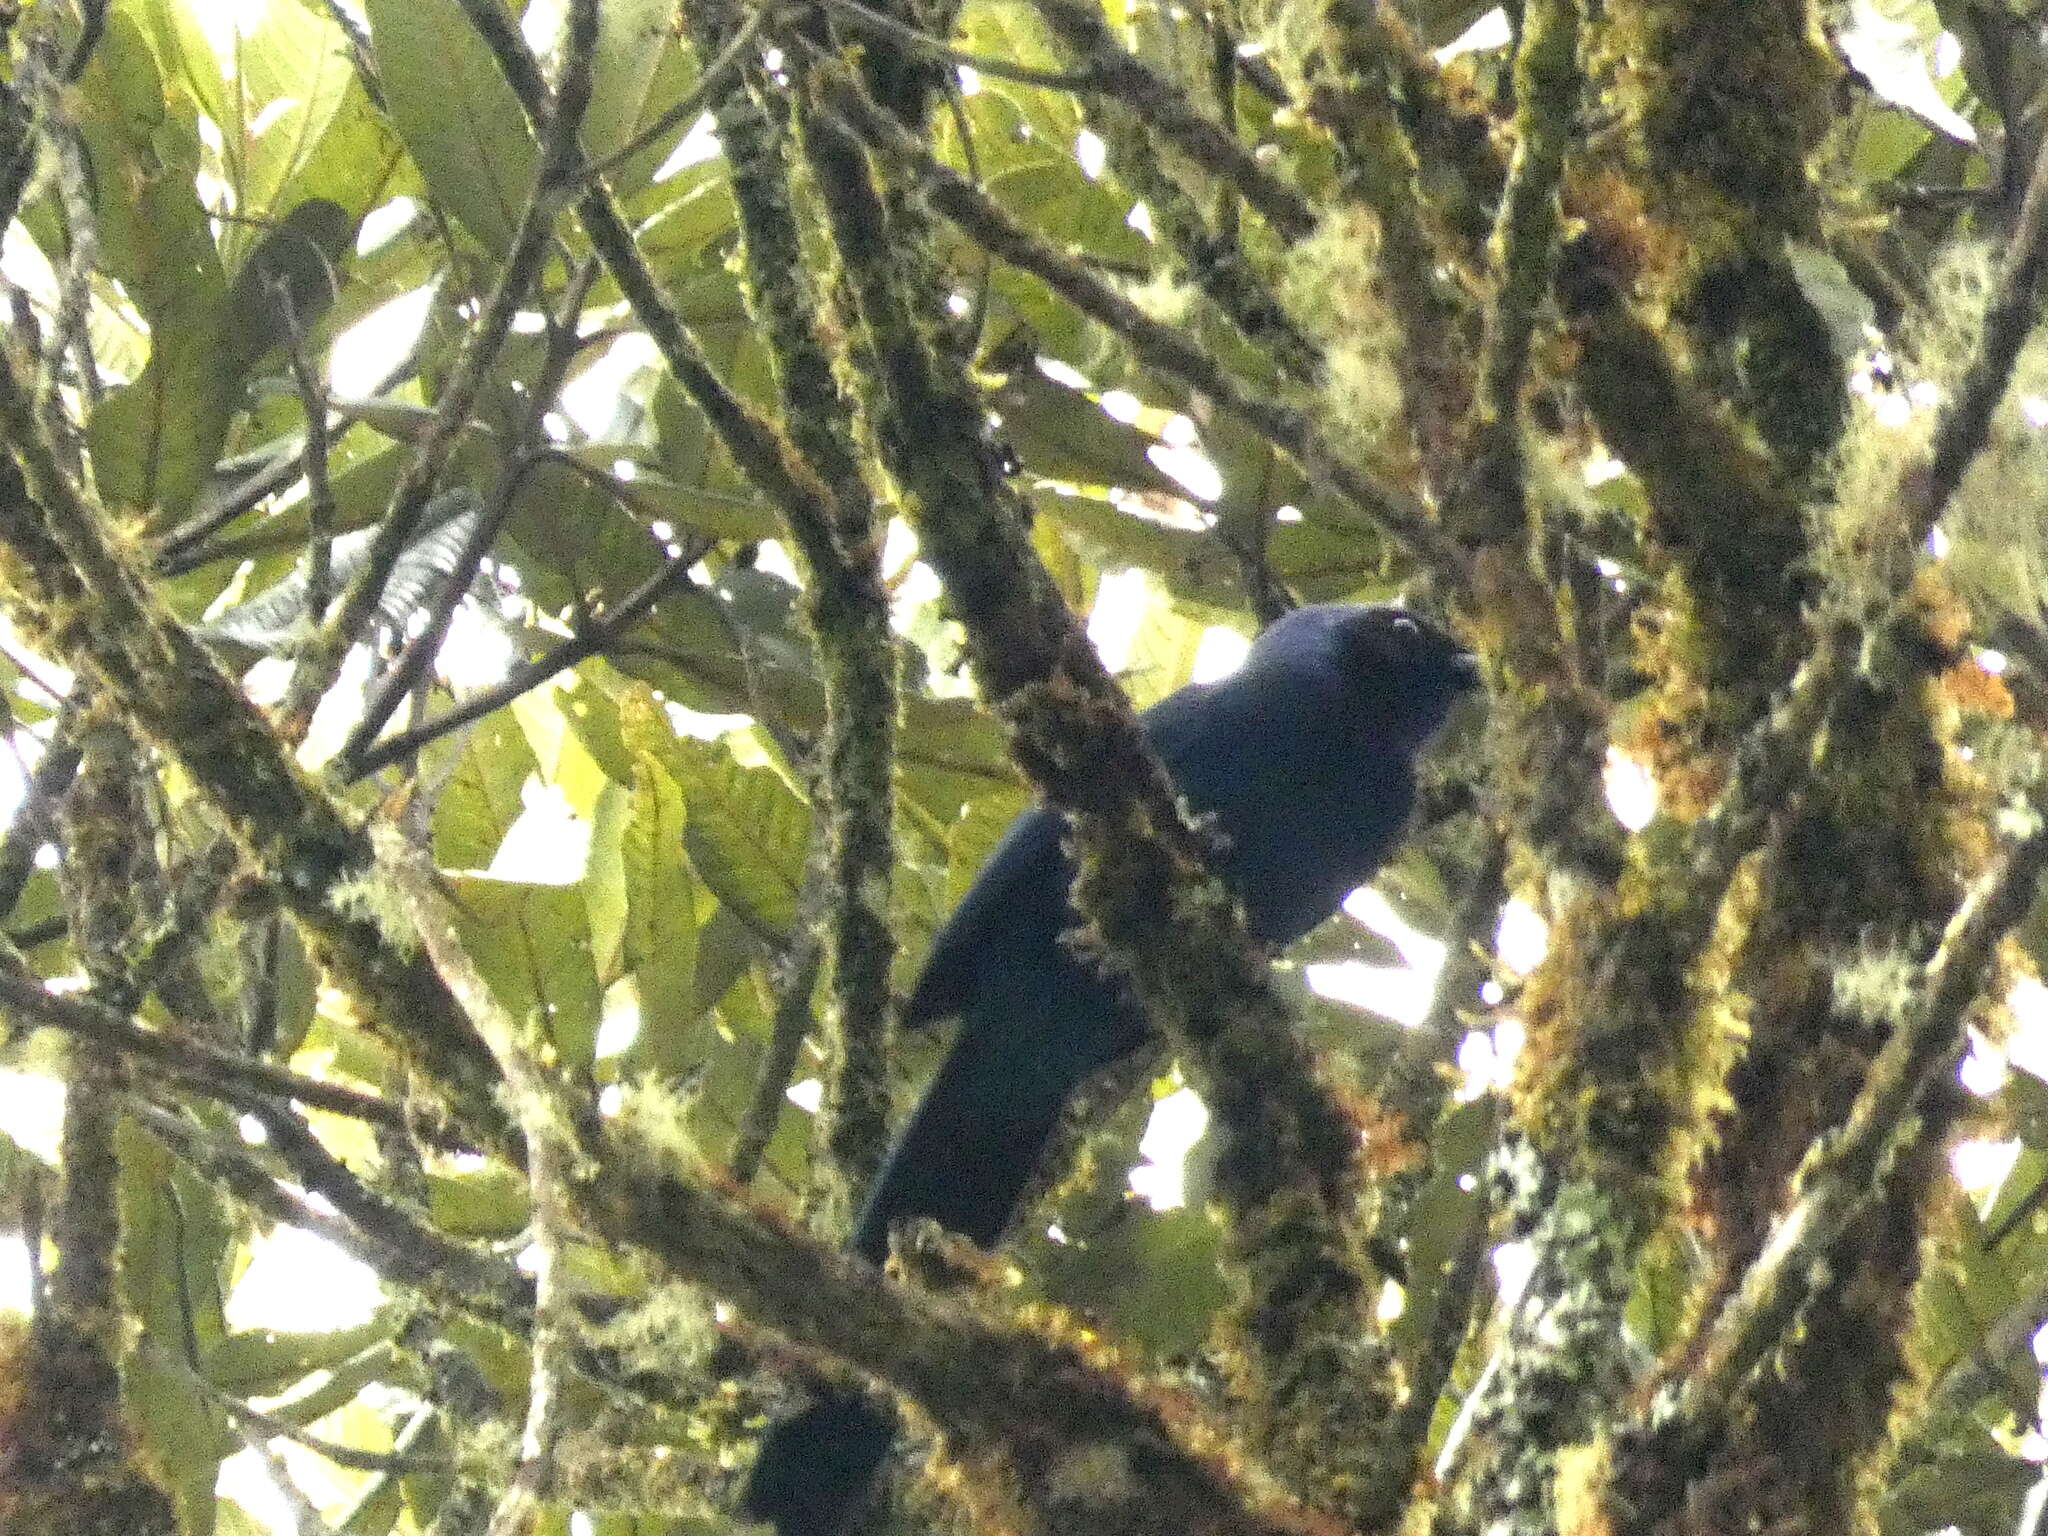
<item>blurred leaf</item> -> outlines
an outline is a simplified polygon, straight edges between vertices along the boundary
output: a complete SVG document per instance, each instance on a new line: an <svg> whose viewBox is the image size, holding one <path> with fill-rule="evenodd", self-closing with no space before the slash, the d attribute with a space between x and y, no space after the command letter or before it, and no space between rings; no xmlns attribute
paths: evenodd
<svg viewBox="0 0 2048 1536"><path fill-rule="evenodd" d="M1824 322L1837 357L1846 362L1855 358L1867 347L1869 332L1875 318L1875 308L1868 296L1857 287L1841 263L1823 250L1794 241L1786 246L1787 263L1802 295Z"/></svg>
<svg viewBox="0 0 2048 1536"><path fill-rule="evenodd" d="M696 935L695 976L695 1007L700 1013L719 1005L761 952L761 945L747 923L721 904Z"/></svg>
<svg viewBox="0 0 2048 1536"><path fill-rule="evenodd" d="M383 1479L371 1483L365 1490L365 1497L350 1507L347 1517L338 1527L338 1536L387 1536L396 1526L404 1510L401 1482L396 1479Z"/></svg>
<svg viewBox="0 0 2048 1536"><path fill-rule="evenodd" d="M266 1410L288 1423L306 1427L355 1403L366 1387L382 1383L394 1373L401 1356L389 1345L378 1345L332 1368L321 1370L283 1402L273 1404Z"/></svg>
<svg viewBox="0 0 2048 1536"><path fill-rule="evenodd" d="M230 350L219 345L229 319L227 289L219 256L193 184L201 160L196 117L167 94L148 45L132 18L116 9L78 85L79 125L92 166L98 236L105 270L125 285L150 328L150 359L140 378L107 394L87 424L96 482L108 502L172 519L188 507L219 453L239 394L240 370Z"/></svg>
<svg viewBox="0 0 2048 1536"><path fill-rule="evenodd" d="M1930 1530L1953 1530L1961 1536L2011 1536L2014 1511L2040 1474L2039 1469L2003 1451L1986 1438L1974 1450L1913 1468L1891 1489L1882 1509L1883 1529L1889 1536L1922 1536Z"/></svg>
<svg viewBox="0 0 2048 1536"><path fill-rule="evenodd" d="M684 854L685 800L681 789L650 752L635 754L630 817L625 830L624 857L628 895L626 961L635 975L641 1014L641 1048L634 1054L657 1071L672 1075L686 1064L691 1027L700 1012L696 989L697 914L694 886Z"/></svg>
<svg viewBox="0 0 2048 1536"><path fill-rule="evenodd" d="M603 999L593 966L586 905L578 887L523 884L473 873L448 876L463 942L499 1002L517 1023L538 1028L552 1044L563 1067L580 1071L591 1066Z"/></svg>
<svg viewBox="0 0 2048 1536"><path fill-rule="evenodd" d="M367 0L364 6L374 42L378 71L393 120L432 195L492 256L507 255L519 217L533 189L539 151L517 100L489 52L454 0Z"/></svg>
<svg viewBox="0 0 2048 1536"><path fill-rule="evenodd" d="M659 519L682 528L693 528L723 539L746 541L777 537L784 531L779 517L766 502L752 495L692 489L678 484L659 472L639 469L630 481L617 482L617 498L649 524ZM569 456L603 473L610 474L624 456L615 444L590 443L569 450Z"/></svg>
<svg viewBox="0 0 2048 1536"><path fill-rule="evenodd" d="M467 739L460 764L438 803L434 820L434 859L441 869L479 870L488 866L506 832L521 812L521 787L539 768L522 732L509 714L500 713L483 720Z"/></svg>
<svg viewBox="0 0 2048 1536"><path fill-rule="evenodd" d="M413 536L393 568L375 609L379 622L402 634L413 615L431 606L454 571L461 550L477 526L483 511L481 500L467 488L457 487L437 495L423 510ZM209 638L228 641L266 652L278 651L312 619L308 610L309 576L303 565L256 597L231 606L200 631ZM333 539L330 551L332 575L330 594L342 592L368 562L378 529L365 529Z"/></svg>
<svg viewBox="0 0 2048 1536"><path fill-rule="evenodd" d="M724 748L673 735L652 701L642 699L621 710L626 741L657 764L680 787L687 821L685 845L697 876L756 933L777 940L785 938L794 922L807 845L810 811L775 772L766 767L744 767Z"/></svg>
<svg viewBox="0 0 2048 1536"><path fill-rule="evenodd" d="M1492 1149L1496 1109L1487 1102L1450 1104L1430 1134L1431 1176L1412 1206L1407 1226L1400 1234L1407 1271L1401 1315L1390 1327L1390 1337L1406 1359L1416 1359L1441 1327L1455 1327L1461 1335L1466 1321L1454 1314L1448 1319L1442 1314L1443 1286L1474 1235L1472 1225L1483 1217L1476 1182L1485 1176L1485 1162Z"/></svg>
<svg viewBox="0 0 2048 1536"><path fill-rule="evenodd" d="M1939 26L1933 5L1923 0L1912 4L1880 3L1876 0L1849 0L1847 24L1836 29L1835 40L1852 66L1867 79L1879 97L1951 137L1971 144L1977 140L1974 127L1952 108L1952 95L1936 84L1927 57Z"/></svg>
<svg viewBox="0 0 2048 1536"><path fill-rule="evenodd" d="M631 796L627 787L607 778L592 810L582 814L591 827L591 839L582 886L589 915L593 963L601 984L609 991L624 967L626 929L629 918L625 844L631 812Z"/></svg>
<svg viewBox="0 0 2048 1536"><path fill-rule="evenodd" d="M117 1137L121 1228L119 1277L126 1314L169 1352L168 1360L143 1352L129 1358L123 1391L141 1439L172 1497L182 1532L206 1533L212 1530L215 1510L214 1488L220 1460L241 1447L225 1418L176 1360L188 1341L203 1359L227 1337L222 1308L230 1244L235 1234L219 1192L187 1173L157 1142L124 1124Z"/></svg>
<svg viewBox="0 0 2048 1536"><path fill-rule="evenodd" d="M1179 485L1154 466L1146 454L1157 440L1133 426L1112 418L1086 393L1054 381L1035 367L1014 370L991 393L991 405L1001 413L1003 436L1030 474L1094 491L1109 488L1155 491L1174 498L1182 494Z"/></svg>
<svg viewBox="0 0 2048 1536"><path fill-rule="evenodd" d="M593 63L592 97L579 131L585 150L593 161L602 160L621 148L648 117L647 106L652 86L671 56L681 51L669 0L611 0L599 9L599 31Z"/></svg>
<svg viewBox="0 0 2048 1536"><path fill-rule="evenodd" d="M323 1332L294 1332L271 1329L237 1331L222 1338L205 1356L206 1378L223 1390L246 1398L277 1397L316 1371L334 1371L361 1357L379 1358L374 1347L390 1341L400 1320L396 1311L385 1311L367 1322Z"/></svg>
<svg viewBox="0 0 2048 1536"><path fill-rule="evenodd" d="M498 1166L459 1173L429 1175L427 1183L429 1212L436 1228L456 1238L504 1243L518 1237L532 1217L528 1182L513 1171Z"/></svg>
<svg viewBox="0 0 2048 1536"><path fill-rule="evenodd" d="M285 188L305 168L340 113L354 83L354 70L337 26L315 8L300 4L272 4L255 11L253 26L242 20L235 50L235 69L225 82L233 97L229 116L220 119L238 207L258 214L272 211Z"/></svg>

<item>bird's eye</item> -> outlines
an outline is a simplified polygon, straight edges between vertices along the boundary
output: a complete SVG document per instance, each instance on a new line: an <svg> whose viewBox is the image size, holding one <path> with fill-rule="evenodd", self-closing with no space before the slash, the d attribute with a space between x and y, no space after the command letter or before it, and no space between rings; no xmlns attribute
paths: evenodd
<svg viewBox="0 0 2048 1536"><path fill-rule="evenodd" d="M1412 638L1420 634L1420 627L1413 618L1403 615L1397 615L1392 621L1392 627L1396 633L1406 638Z"/></svg>

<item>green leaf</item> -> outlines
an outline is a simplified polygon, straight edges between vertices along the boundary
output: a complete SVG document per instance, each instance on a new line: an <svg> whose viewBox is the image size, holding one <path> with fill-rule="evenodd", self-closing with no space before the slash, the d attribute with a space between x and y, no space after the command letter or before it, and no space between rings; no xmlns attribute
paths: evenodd
<svg viewBox="0 0 2048 1536"><path fill-rule="evenodd" d="M633 798L626 787L607 779L593 809L585 816L592 829L582 886L588 908L594 969L607 989L618 979L625 963L625 939L630 915L625 846Z"/></svg>
<svg viewBox="0 0 2048 1536"><path fill-rule="evenodd" d="M666 555L648 528L627 507L566 464L550 459L523 476L506 527L507 540L531 558L532 576L528 590L536 602L553 609L569 608L592 592L623 594L658 571Z"/></svg>
<svg viewBox="0 0 2048 1536"><path fill-rule="evenodd" d="M348 211L353 222L396 195L422 196L425 186L386 115L379 111L352 70L346 75L344 93L316 140L308 148L276 193L275 204L288 205L301 198L330 200ZM419 285L426 275L422 270L405 277L387 275L361 295L366 309ZM418 242L397 241L383 255L384 262L417 262L426 252Z"/></svg>
<svg viewBox="0 0 2048 1536"><path fill-rule="evenodd" d="M773 508L762 499L739 491L698 490L677 483L658 471L637 466L632 480L617 482L616 498L649 524L659 519L682 528L693 528L722 539L743 542L779 537L785 529ZM610 443L589 443L568 450L568 456L610 476L620 460L637 460L638 452Z"/></svg>
<svg viewBox="0 0 2048 1536"><path fill-rule="evenodd" d="M462 940L498 1000L517 1022L536 1024L553 1045L563 1066L581 1070L591 1066L602 1001L601 990L593 965L586 904L578 886L548 886L514 883L479 874L450 875Z"/></svg>
<svg viewBox="0 0 2048 1536"><path fill-rule="evenodd" d="M531 1218L528 1181L504 1167L488 1167L459 1173L431 1173L427 1179L429 1211L436 1229L459 1239L505 1242L518 1236Z"/></svg>
<svg viewBox="0 0 2048 1536"><path fill-rule="evenodd" d="M439 868L460 870L485 869L522 808L521 788L539 767L520 729L508 712L488 716L468 739L462 760L438 803L434 820L434 859Z"/></svg>
<svg viewBox="0 0 2048 1536"><path fill-rule="evenodd" d="M626 962L635 976L640 1004L641 1030L634 1056L656 1070L672 1074L687 1064L692 1025L700 1012L696 989L697 916L694 883L684 854L685 802L681 788L650 752L635 753L630 816L625 829L623 852L627 890Z"/></svg>
<svg viewBox="0 0 2048 1536"><path fill-rule="evenodd" d="M755 932L779 942L794 924L808 838L809 809L772 768L741 766L727 746L676 737L653 699L641 694L621 704L621 725L628 744L657 763L681 788L687 820L685 842L695 874Z"/></svg>
<svg viewBox="0 0 2048 1536"><path fill-rule="evenodd" d="M502 259L509 251L517 221L533 189L539 151L517 99L487 49L454 0L368 0L365 6L390 115L434 199L493 255Z"/></svg>
<svg viewBox="0 0 2048 1536"><path fill-rule="evenodd" d="M168 1360L143 1351L129 1359L123 1393L146 1452L159 1471L176 1508L181 1531L208 1533L214 1519L214 1487L220 1461L241 1446L221 1413L176 1359L180 1340L190 1340L204 1357L226 1337L221 1298L234 1231L219 1192L187 1173L157 1142L124 1123L118 1135L121 1230L119 1274L126 1314L172 1355Z"/></svg>
<svg viewBox="0 0 2048 1536"><path fill-rule="evenodd" d="M271 211L294 178L304 169L342 110L354 82L354 69L338 26L315 8L299 4L270 4L258 12L253 26L237 35L234 71L227 83L232 95L231 117L219 124L227 141L223 151L240 208L256 214Z"/></svg>
<svg viewBox="0 0 2048 1536"><path fill-rule="evenodd" d="M1159 440L1135 426L1111 417L1090 394L1054 380L1035 367L1015 369L992 394L992 406L1001 413L1003 437L1030 474L1098 493L1108 488L1153 491L1165 496L1184 496L1180 485L1153 465L1147 453Z"/></svg>
<svg viewBox="0 0 2048 1536"><path fill-rule="evenodd" d="M391 1344L379 1344L332 1368L319 1371L302 1389L283 1401L269 1405L266 1411L303 1428L354 1403L365 1387L397 1375L402 1356Z"/></svg>
<svg viewBox="0 0 2048 1536"><path fill-rule="evenodd" d="M194 186L201 159L196 117L166 92L149 46L133 19L116 10L78 85L78 122L93 169L94 202L104 270L126 287L150 328L150 361L139 378L106 396L87 424L95 477L102 496L118 506L174 518L189 506L223 446L240 391L240 365L220 340L228 325L227 289L218 252Z"/></svg>
<svg viewBox="0 0 2048 1536"><path fill-rule="evenodd" d="M298 1332L270 1329L237 1331L224 1337L205 1355L206 1378L225 1391L244 1397L276 1397L316 1371L336 1371L352 1360L377 1353L375 1347L390 1341L401 1319L395 1310L385 1310L369 1321L346 1328L321 1332Z"/></svg>
<svg viewBox="0 0 2048 1536"><path fill-rule="evenodd" d="M673 6L669 0L608 0L599 10L599 32L593 62L592 96L580 129L582 145L593 161L602 160L622 147L651 115L647 110L650 92L664 68L681 51L679 36L671 24Z"/></svg>
<svg viewBox="0 0 2048 1536"><path fill-rule="evenodd" d="M1432 1175L1412 1207L1408 1224L1402 1234L1407 1271L1403 1310L1389 1330L1392 1340L1405 1357L1413 1359L1431 1339L1439 1321L1443 1283L1470 1238L1472 1223L1484 1216L1476 1190L1491 1144L1497 1111L1490 1103L1451 1104L1431 1132Z"/></svg>
<svg viewBox="0 0 2048 1536"><path fill-rule="evenodd" d="M148 513L153 526L163 526L184 516L227 435L239 380L231 352L217 344L203 344L195 337L160 332L155 335L149 364L139 379L108 394L89 419L87 434L98 489L110 504L128 511ZM195 295L199 306L213 311L222 325L226 320L225 302L214 303L209 295Z"/></svg>
<svg viewBox="0 0 2048 1536"><path fill-rule="evenodd" d="M364 1497L350 1508L347 1518L337 1527L339 1536L386 1536L395 1529L404 1509L402 1483L398 1478L380 1478L367 1486Z"/></svg>

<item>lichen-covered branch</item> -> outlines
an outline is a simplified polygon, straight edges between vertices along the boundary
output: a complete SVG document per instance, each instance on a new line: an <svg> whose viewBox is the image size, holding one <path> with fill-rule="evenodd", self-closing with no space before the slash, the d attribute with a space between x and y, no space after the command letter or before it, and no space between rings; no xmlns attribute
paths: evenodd
<svg viewBox="0 0 2048 1536"><path fill-rule="evenodd" d="M1983 318L1978 345L1952 399L1945 404L1933 438L1924 476L1910 476L1902 487L1900 545L1916 551L1942 515L1969 468L1986 445L1993 412L2006 393L2021 346L2038 326L2041 273L2048 256L2048 144L2044 144L2030 176L2016 227Z"/></svg>
<svg viewBox="0 0 2048 1536"><path fill-rule="evenodd" d="M712 1182L681 1178L655 1162L655 1146L631 1135L632 1113L601 1120L594 1103L531 1064L520 1027L501 1008L468 959L428 861L392 830L379 835L380 861L428 951L504 1066L526 1124L561 1140L559 1195L567 1212L603 1240L634 1245L804 1348L851 1363L900 1392L946 1429L956 1457L1001 1459L1025 1497L1007 1516L1031 1536L1121 1532L1133 1536L1183 1536L1190 1528L1237 1536L1308 1536L1313 1527L1233 1474L1219 1444L1198 1433L1188 1442L1170 1425L1194 1426L1133 1386L1108 1353L1091 1354L1081 1337L1052 1337L1041 1329L991 1321L974 1308L905 1287L876 1284L872 1267L774 1224ZM1078 1475L1098 1463L1100 1475Z"/></svg>
<svg viewBox="0 0 2048 1536"><path fill-rule="evenodd" d="M477 1143L405 1112L404 1107L363 1090L308 1077L180 1036L137 1026L118 1011L82 995L51 994L11 945L0 939L0 1005L18 1024L58 1029L95 1042L149 1071L161 1073L183 1089L252 1110L267 1101L291 1101L408 1134L451 1152L476 1152Z"/></svg>
<svg viewBox="0 0 2048 1536"><path fill-rule="evenodd" d="M738 209L748 281L743 292L770 351L784 422L796 449L833 494L826 501L788 503L789 529L805 568L804 607L821 665L827 719L821 744L828 858L824 911L832 990L825 1020L828 1066L821 1129L832 1179L828 1231L850 1225L850 1190L870 1185L885 1150L890 1122L885 1033L892 1008L888 973L896 949L888 920L895 858L893 765L897 707L895 646L880 572L880 522L856 444L854 415L819 335L820 296L806 266L787 160L787 119L751 73L714 107ZM737 12L719 0L696 0L685 13L700 52L705 54L740 25Z"/></svg>
<svg viewBox="0 0 2048 1536"><path fill-rule="evenodd" d="M531 1286L510 1265L461 1246L388 1204L349 1175L311 1164L300 1146L288 1155L294 1177L290 1183L267 1170L246 1147L207 1133L184 1116L138 1102L131 1109L143 1127L178 1158L269 1220L316 1234L387 1279L502 1328L523 1332L532 1307ZM338 1191L344 1195L349 1209L329 1209L325 1203ZM300 1179L301 1165L314 1177Z"/></svg>
<svg viewBox="0 0 2048 1536"><path fill-rule="evenodd" d="M1559 190L1580 96L1581 78L1578 60L1579 0L1535 0L1522 8L1515 66L1515 146L1489 249L1494 287L1485 311L1474 404L1476 483L1497 505L1484 510L1506 530L1519 530L1525 524L1521 407L1532 339L1549 300L1560 227Z"/></svg>
<svg viewBox="0 0 2048 1536"><path fill-rule="evenodd" d="M1125 104L1168 144L1237 192L1247 204L1259 211L1282 239L1290 243L1306 238L1319 222L1314 209L1298 191L1260 166L1250 151L1222 125L1194 110L1185 90L1116 43L1099 7L1084 0L1034 0L1040 16L1073 53L1078 67L1106 92Z"/></svg>
<svg viewBox="0 0 2048 1536"><path fill-rule="evenodd" d="M31 628L42 646L77 672L148 739L180 764L254 864L275 875L280 895L338 981L356 997L371 1024L430 1072L473 1133L494 1148L510 1145L488 1057L433 975L366 911L357 882L369 869L368 845L335 804L302 776L272 728L194 637L168 612L129 553L111 539L103 516L52 460L11 364L0 359L0 433L12 457L0 462L0 581L14 597L17 622Z"/></svg>
<svg viewBox="0 0 2048 1536"><path fill-rule="evenodd" d="M1170 257L1176 277L1197 289L1250 346L1296 383L1313 383L1322 365L1321 347L1296 325L1263 275L1256 269L1242 240L1212 227L1190 190L1174 177L1142 121L1125 104L1110 98L1084 97L1085 119L1108 146L1110 162L1118 178L1148 210L1155 233Z"/></svg>
<svg viewBox="0 0 2048 1536"><path fill-rule="evenodd" d="M2029 825L1998 866L1969 890L1925 970L1918 995L1874 1062L1845 1124L1813 1145L1797 1177L1799 1195L1712 1329L1706 1359L1686 1378L1679 1407L1693 1411L1724 1404L1774 1344L1804 1293L1804 1278L1850 1221L1883 1188L1885 1164L1901 1137L1912 1135L1911 1115L1934 1081L1954 1066L1967 1042L1963 1023L1986 983L1994 947L2031 908L2048 862L2048 822L2037 802L2015 813Z"/></svg>
<svg viewBox="0 0 2048 1536"><path fill-rule="evenodd" d="M1430 226L1431 201L1422 194L1418 155L1399 114L1399 77L1406 57L1404 29L1388 8L1358 0L1332 0L1321 13L1329 64L1311 91L1310 110L1334 137L1342 175L1341 196L1368 209L1379 232L1372 281L1383 290L1386 319L1401 340L1391 362L1402 384L1402 409L1426 473L1434 480L1451 474L1460 430L1472 401L1473 379L1468 349L1453 339L1468 335L1469 312L1446 280L1450 266Z"/></svg>
<svg viewBox="0 0 2048 1536"><path fill-rule="evenodd" d="M922 144L891 121L849 81L842 78L820 88L823 108L842 119L896 174L913 180L936 211L991 254L1043 280L1055 293L1123 337L1141 361L1175 377L1246 423L1297 461L1307 475L1363 511L1454 589L1464 585L1466 558L1418 497L1390 482L1365 473L1337 456L1304 413L1286 405L1256 397L1176 328L1155 319L1066 254L1020 226L966 179L931 157Z"/></svg>

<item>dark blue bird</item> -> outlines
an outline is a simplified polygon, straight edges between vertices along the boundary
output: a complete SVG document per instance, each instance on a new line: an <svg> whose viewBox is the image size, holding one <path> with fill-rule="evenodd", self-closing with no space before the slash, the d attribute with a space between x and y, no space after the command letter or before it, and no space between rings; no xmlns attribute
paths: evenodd
<svg viewBox="0 0 2048 1536"><path fill-rule="evenodd" d="M1192 809L1213 814L1226 842L1218 864L1258 942L1284 946L1329 917L1349 891L1370 879L1398 843L1412 807L1414 759L1477 676L1471 657L1438 625L1394 607L1328 604L1291 611L1258 637L1240 670L1217 682L1187 686L1142 715L1143 729ZM902 1013L906 1025L960 1016L961 1033L886 1160L848 1243L853 1252L882 1263L892 1225L922 1215L987 1246L1003 1233L1071 1094L1091 1074L1139 1045L1147 1028L1141 1012L1058 939L1079 921L1068 901L1073 869L1061 848L1062 818L1041 805L1018 816L938 936ZM748 1517L773 1523L780 1536L838 1536L857 1511L894 1432L890 1420L858 1397L830 1393L767 1435L742 1503Z"/></svg>

